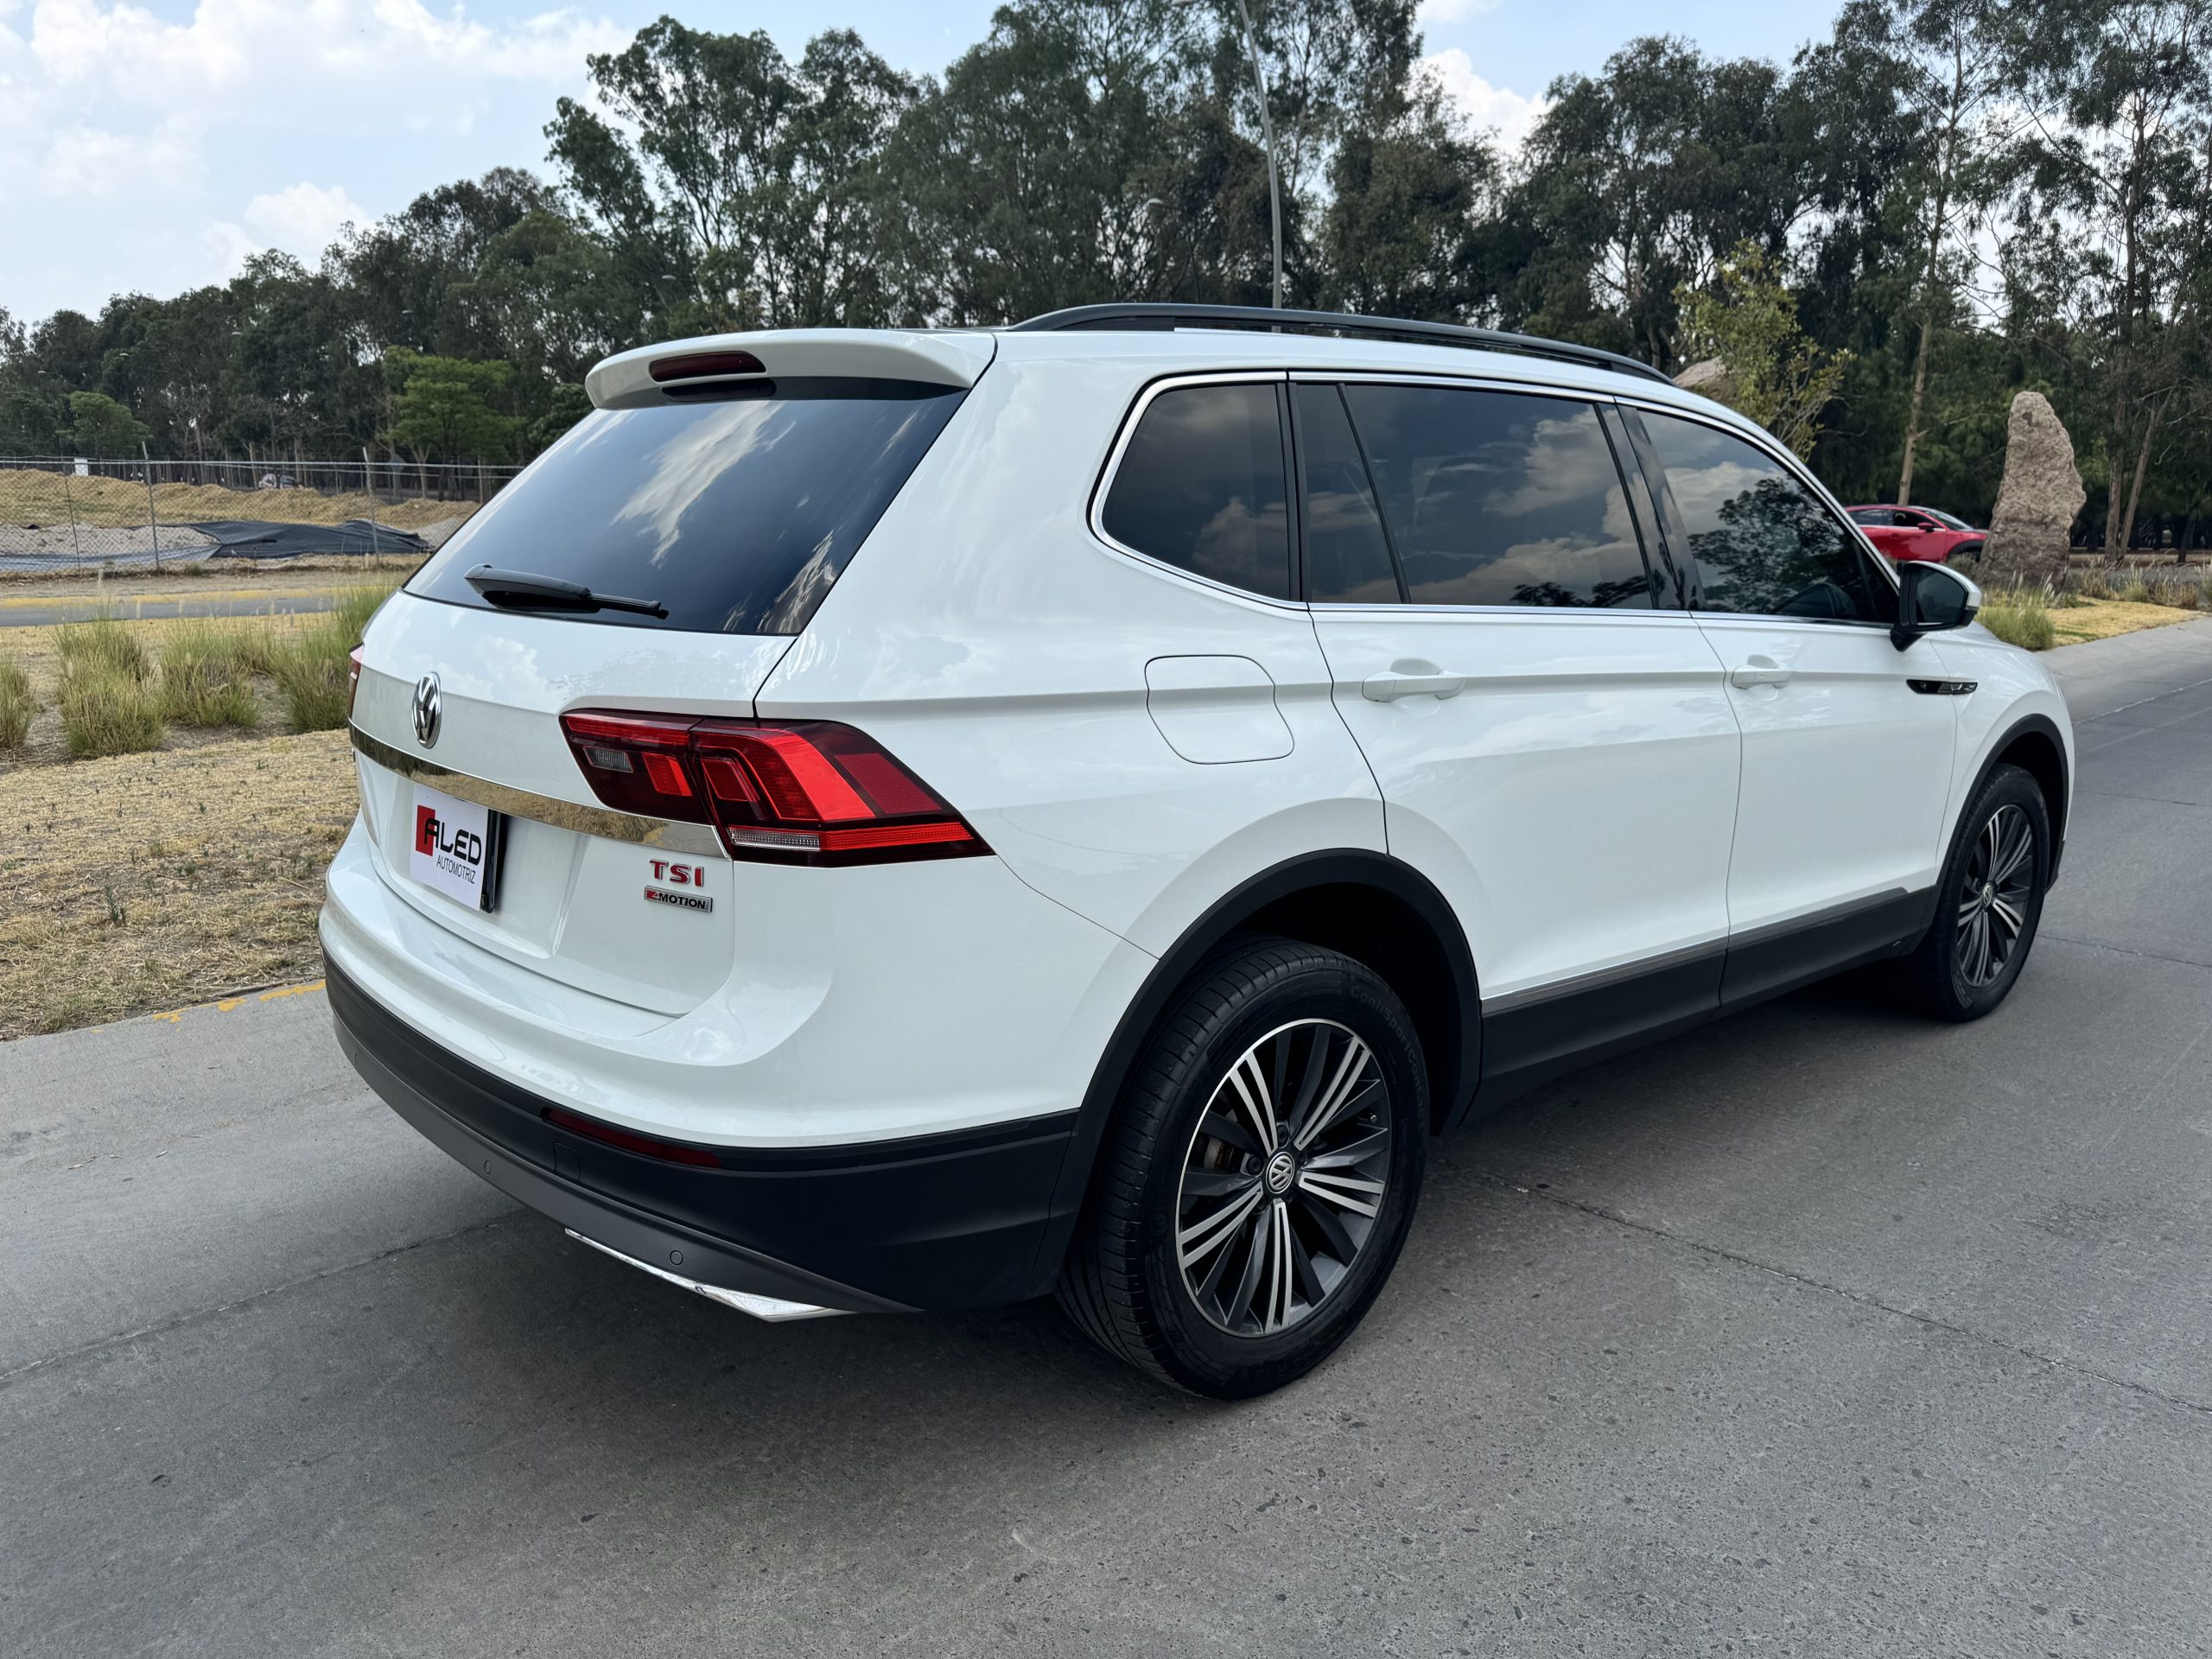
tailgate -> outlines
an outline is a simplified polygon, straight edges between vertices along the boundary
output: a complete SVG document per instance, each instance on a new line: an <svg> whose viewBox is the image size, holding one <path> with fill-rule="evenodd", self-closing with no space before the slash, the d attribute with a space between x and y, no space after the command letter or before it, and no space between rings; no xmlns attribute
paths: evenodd
<svg viewBox="0 0 2212 1659"><path fill-rule="evenodd" d="M752 715L753 693L792 642L786 638L606 628L565 618L505 613L428 601L401 593L385 607L369 630L353 720L364 819L386 882L422 914L489 951L577 988L672 1016L690 1010L729 977L738 923L729 864L704 826L675 825L655 836L648 821L607 811L590 791L557 723L563 711L596 705L741 717ZM497 813L497 886L488 911L418 879L414 855L418 811L446 797L463 804L446 815L473 832L475 812ZM435 673L439 714L427 743L416 734L416 688Z"/></svg>

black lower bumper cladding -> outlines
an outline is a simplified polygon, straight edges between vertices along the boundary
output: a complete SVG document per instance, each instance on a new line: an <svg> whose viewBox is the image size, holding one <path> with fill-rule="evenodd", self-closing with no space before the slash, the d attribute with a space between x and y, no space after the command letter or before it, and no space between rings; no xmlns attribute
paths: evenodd
<svg viewBox="0 0 2212 1659"><path fill-rule="evenodd" d="M568 1132L546 1120L547 1103L430 1040L378 1005L334 965L326 976L340 1047L377 1093L423 1135L514 1198L618 1253L705 1284L795 1303L856 1312L971 1307L1022 1299L1049 1287L1053 1265L1039 1261L1052 1195L1074 1127L1074 1113L983 1130L855 1147L789 1149L710 1147L712 1166L648 1155Z"/></svg>

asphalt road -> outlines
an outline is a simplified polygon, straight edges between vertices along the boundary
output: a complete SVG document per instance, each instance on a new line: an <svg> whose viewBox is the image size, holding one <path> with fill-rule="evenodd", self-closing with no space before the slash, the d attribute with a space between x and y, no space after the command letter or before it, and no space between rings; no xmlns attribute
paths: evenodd
<svg viewBox="0 0 2212 1659"><path fill-rule="evenodd" d="M325 612L334 607L336 594L327 592L317 594L232 594L130 598L119 605L112 599L16 600L0 604L0 628L72 623L113 613L131 620L181 618L227 618Z"/></svg>
<svg viewBox="0 0 2212 1659"><path fill-rule="evenodd" d="M14 1655L1454 1653L2171 1656L2212 1650L2212 622L2062 652L2084 757L2071 849L2030 969L2004 1011L1962 1030L1914 1023L1844 990L1808 993L1565 1082L1440 1148L1408 1255L1360 1336L1319 1374L1273 1398L1230 1408L1166 1395L1093 1352L1045 1305L977 1315L760 1325L609 1262L508 1204L412 1135L353 1080L314 992L0 1046L0 1652Z"/></svg>

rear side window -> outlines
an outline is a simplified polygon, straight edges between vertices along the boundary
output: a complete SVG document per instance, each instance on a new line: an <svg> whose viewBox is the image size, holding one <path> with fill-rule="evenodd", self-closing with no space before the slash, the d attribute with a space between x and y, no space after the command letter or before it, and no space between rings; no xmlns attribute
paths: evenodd
<svg viewBox="0 0 2212 1659"><path fill-rule="evenodd" d="M1415 604L1649 608L1655 596L1619 472L1595 408L1568 399L1445 387L1349 385L1344 393L1375 480L1411 601Z"/></svg>
<svg viewBox="0 0 2212 1659"><path fill-rule="evenodd" d="M1740 437L1706 424L1644 410L1642 416L1700 574L1704 609L1832 621L1893 622L1897 614L1897 594L1837 517L1772 455Z"/></svg>
<svg viewBox="0 0 2212 1659"><path fill-rule="evenodd" d="M1164 391L1146 407L1122 455L1099 516L1105 534L1125 547L1202 577L1276 600L1291 596L1290 541L1282 428L1277 385L1270 382L1188 386Z"/></svg>
<svg viewBox="0 0 2212 1659"><path fill-rule="evenodd" d="M743 395L591 414L472 518L409 584L409 592L447 602L492 609L463 578L484 563L583 584L601 594L657 601L669 612L665 619L613 611L583 613L575 619L606 625L746 634L798 633L960 404L961 390L903 382L790 378L746 385Z"/></svg>

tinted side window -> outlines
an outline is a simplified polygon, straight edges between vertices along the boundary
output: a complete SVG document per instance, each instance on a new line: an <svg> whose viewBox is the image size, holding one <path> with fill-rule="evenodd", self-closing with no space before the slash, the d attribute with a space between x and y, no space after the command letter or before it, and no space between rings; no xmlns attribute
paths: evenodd
<svg viewBox="0 0 2212 1659"><path fill-rule="evenodd" d="M1618 468L1594 407L1565 399L1441 387L1354 385L1344 388L1413 603L1464 605L1650 607L1654 594Z"/></svg>
<svg viewBox="0 0 2212 1659"><path fill-rule="evenodd" d="M1700 568L1706 609L1818 620L1891 622L1896 619L1896 590L1871 566L1843 524L1783 466L1762 449L1729 433L1697 423L1645 411L1643 416Z"/></svg>
<svg viewBox="0 0 2212 1659"><path fill-rule="evenodd" d="M1166 391L1147 407L1122 459L1100 516L1105 532L1123 545L1194 574L1272 598L1290 597L1290 545L1284 454L1277 387L1273 382L1195 386Z"/></svg>
<svg viewBox="0 0 2212 1659"><path fill-rule="evenodd" d="M1395 603L1402 597L1364 461L1357 444L1336 385L1301 383L1294 387L1303 475L1303 515L1307 599L1317 602Z"/></svg>

